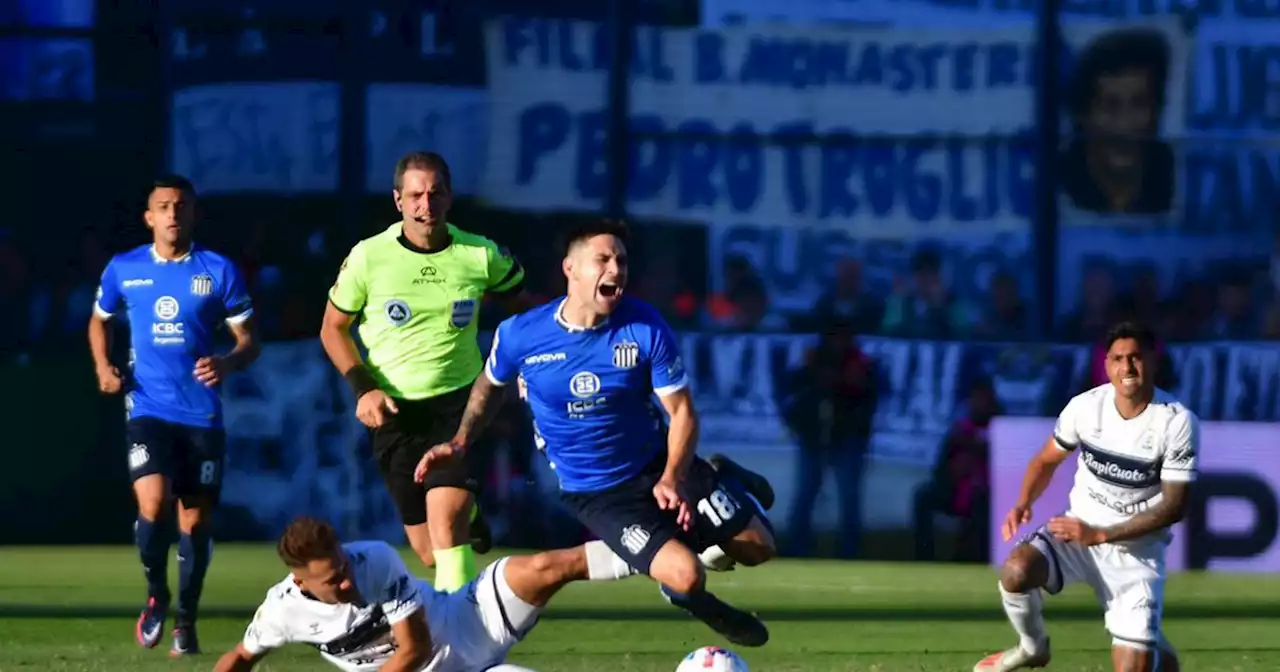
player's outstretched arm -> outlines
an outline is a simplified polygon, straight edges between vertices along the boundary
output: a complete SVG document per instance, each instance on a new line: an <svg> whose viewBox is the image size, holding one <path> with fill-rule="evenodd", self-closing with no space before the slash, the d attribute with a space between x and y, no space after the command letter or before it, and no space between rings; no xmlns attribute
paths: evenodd
<svg viewBox="0 0 1280 672"><path fill-rule="evenodd" d="M495 384L488 373L478 376L473 385L467 405L454 438L454 443L465 448L484 431L501 405L505 392L504 388Z"/></svg>
<svg viewBox="0 0 1280 672"><path fill-rule="evenodd" d="M1030 506L1034 504L1048 487L1057 468L1071 456L1072 452L1060 445L1059 440L1056 436L1048 439L1042 448L1030 461L1026 470L1020 492L1018 502L1026 506Z"/></svg>
<svg viewBox="0 0 1280 672"><path fill-rule="evenodd" d="M238 643L236 648L225 653L216 663L214 672L247 672L252 669L255 664L265 656L266 652L254 654L247 650L242 643Z"/></svg>
<svg viewBox="0 0 1280 672"><path fill-rule="evenodd" d="M413 672L423 668L432 656L432 645L424 611L420 608L411 615L393 624L392 631L397 647L390 659L379 668L381 672Z"/></svg>
<svg viewBox="0 0 1280 672"><path fill-rule="evenodd" d="M669 416L668 443L668 460L662 477L678 483L683 481L688 472L694 458L699 430L699 421L689 389L687 387L659 397L662 404Z"/></svg>

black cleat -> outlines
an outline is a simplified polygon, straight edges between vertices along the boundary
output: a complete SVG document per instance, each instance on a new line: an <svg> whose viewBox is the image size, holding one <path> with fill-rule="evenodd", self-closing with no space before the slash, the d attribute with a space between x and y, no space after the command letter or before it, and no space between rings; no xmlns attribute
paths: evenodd
<svg viewBox="0 0 1280 672"><path fill-rule="evenodd" d="M471 540L470 544L474 552L482 555L488 553L492 548L493 543L491 530L482 512L477 505L474 518L470 521L469 532Z"/></svg>
<svg viewBox="0 0 1280 672"><path fill-rule="evenodd" d="M767 643L769 639L768 629L762 621L753 615L729 605L708 592L701 594L696 601L685 598L676 598L665 586L661 586L661 593L668 602L684 610L707 625L735 646L760 647Z"/></svg>
<svg viewBox="0 0 1280 672"><path fill-rule="evenodd" d="M170 656L177 657L188 655L199 654L200 650L195 624L179 624L172 630L172 646L170 652Z"/></svg>
<svg viewBox="0 0 1280 672"><path fill-rule="evenodd" d="M771 485L766 477L744 467L722 454L712 454L708 461L715 470L725 474L739 481L748 492L755 497L763 508L767 511L771 509L775 502L775 493Z"/></svg>

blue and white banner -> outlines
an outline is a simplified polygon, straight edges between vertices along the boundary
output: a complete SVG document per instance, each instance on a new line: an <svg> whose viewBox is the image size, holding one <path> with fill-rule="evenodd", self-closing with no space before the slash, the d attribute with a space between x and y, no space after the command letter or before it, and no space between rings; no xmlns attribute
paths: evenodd
<svg viewBox="0 0 1280 672"><path fill-rule="evenodd" d="M298 513L318 514L340 524L345 534L365 538L401 539L400 523L369 451L367 433L354 417L354 404L345 383L328 362L317 340L268 344L257 364L228 381L224 393L228 441L224 503L247 513L259 526L263 539L275 535ZM1087 385L1090 351L1086 346L1039 344L976 344L865 338L861 346L878 361L883 392L875 417L871 454L874 461L926 468L949 426L963 410L963 401L975 380L990 379L1008 415L1053 417L1070 396ZM681 334L681 344L702 419L701 452L771 451L785 456L795 445L776 410L788 370L798 365L813 339L804 335ZM1176 394L1205 420L1280 422L1280 345L1212 343L1170 347L1180 384Z"/></svg>
<svg viewBox="0 0 1280 672"><path fill-rule="evenodd" d="M783 21L795 23L946 23L960 26L1029 20L1041 5L1036 0L701 0L703 26L716 27L759 21ZM1230 19L1257 21L1280 18L1280 5L1258 0L1222 0L1211 2L1188 3L1183 0L1078 0L1062 4L1062 12L1066 21L1084 18L1115 19L1138 19L1159 16L1191 15L1201 20Z"/></svg>
<svg viewBox="0 0 1280 672"><path fill-rule="evenodd" d="M638 215L735 225L839 228L859 237L908 238L924 235L1022 230L1031 212L1032 146L1025 135L1034 123L1035 41L1031 26L957 29L768 27L715 30L637 28L631 122L638 135L632 154L629 209ZM607 184L606 153L608 37L605 26L583 22L511 18L490 22L486 29L491 111L491 140L483 194L502 206L543 210L600 208ZM1172 86L1162 126L1171 133L1181 133L1181 86ZM1179 82L1185 69L1185 41L1170 31L1174 60L1170 81ZM1069 42L1084 43L1102 30L1094 25L1073 27Z"/></svg>
<svg viewBox="0 0 1280 672"><path fill-rule="evenodd" d="M488 94L485 90L423 84L372 84L367 88L366 187L369 193L391 193L396 162L407 152L419 150L434 151L444 156L449 163L453 193L469 195L477 193L485 161L488 129Z"/></svg>
<svg viewBox="0 0 1280 672"><path fill-rule="evenodd" d="M339 182L339 145L340 119L339 88L336 83L316 82L268 83L246 82L195 86L173 93L170 151L170 168L190 178L201 193L256 192L296 193L335 192Z"/></svg>
<svg viewBox="0 0 1280 672"><path fill-rule="evenodd" d="M1270 93L1276 86L1276 35L1280 28L1280 3L1252 0L1188 3L1172 0L1100 0L1064 3L1061 22L1067 30L1080 23L1102 19L1134 21L1160 17L1178 19L1194 39L1185 105L1185 134L1164 127L1164 135L1177 149L1178 226L1186 230L1228 234L1270 225L1272 205L1280 199L1280 150L1274 142L1274 130L1280 127L1280 110ZM868 23L903 28L1032 25L1039 3L1030 0L787 0L702 0L703 25L715 27L762 20L811 27L836 22Z"/></svg>

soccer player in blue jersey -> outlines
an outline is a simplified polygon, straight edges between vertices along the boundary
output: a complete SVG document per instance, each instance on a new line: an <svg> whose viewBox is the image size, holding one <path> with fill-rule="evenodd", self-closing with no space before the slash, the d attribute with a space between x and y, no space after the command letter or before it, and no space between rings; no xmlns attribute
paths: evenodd
<svg viewBox="0 0 1280 672"><path fill-rule="evenodd" d="M160 641L170 603L167 568L170 532L160 526L177 500L179 586L171 655L195 654L199 649L195 625L199 600L212 552L210 514L220 494L225 440L218 386L229 373L248 366L260 351L252 324L252 307L243 279L233 261L192 243L195 214L194 189L187 179L172 175L155 181L149 194L144 218L153 235L153 243L113 256L103 272L88 336L101 392L110 394L126 391L128 466L138 506L135 535L148 588L148 600L137 622L135 635L140 646L152 648ZM130 331L130 371L124 375L110 360L110 319L126 320ZM235 345L224 354L215 353L215 334L225 324Z"/></svg>
<svg viewBox="0 0 1280 672"><path fill-rule="evenodd" d="M520 378L533 413L536 437L558 477L564 501L577 512L580 521L634 568L660 582L665 596L737 645L760 646L768 640L768 630L758 619L723 602L706 590L704 564L713 565L706 553L722 554L744 565L758 565L774 556L774 540L760 499L771 505L773 494L765 479L720 456L718 469L695 456L698 420L673 332L654 308L624 294L627 277L626 226L605 220L573 230L568 238L563 270L568 279L567 296L504 321L497 330L483 376L478 377L454 440L427 451L415 475L420 481L431 468L449 464L463 455L500 403L502 387ZM656 396L670 419L667 427L652 397Z"/></svg>

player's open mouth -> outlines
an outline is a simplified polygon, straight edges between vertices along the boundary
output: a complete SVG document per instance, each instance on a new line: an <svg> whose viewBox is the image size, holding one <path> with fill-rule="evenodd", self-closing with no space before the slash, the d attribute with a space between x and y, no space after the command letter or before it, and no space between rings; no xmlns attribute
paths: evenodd
<svg viewBox="0 0 1280 672"><path fill-rule="evenodd" d="M620 297L622 289L619 285L612 283L602 283L599 287L599 292L601 296L607 299L612 299Z"/></svg>
<svg viewBox="0 0 1280 672"><path fill-rule="evenodd" d="M1136 377L1124 377L1121 381L1123 385L1130 386L1136 386L1139 382Z"/></svg>

